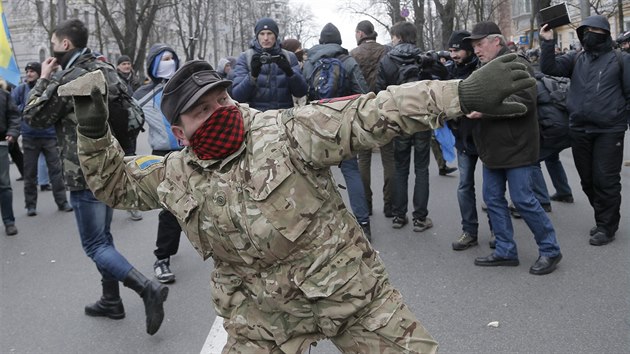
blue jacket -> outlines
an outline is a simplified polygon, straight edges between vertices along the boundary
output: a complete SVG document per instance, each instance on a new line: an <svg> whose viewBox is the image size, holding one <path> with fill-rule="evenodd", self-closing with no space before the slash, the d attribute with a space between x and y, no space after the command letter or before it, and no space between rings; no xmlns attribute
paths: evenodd
<svg viewBox="0 0 630 354"><path fill-rule="evenodd" d="M251 107L261 111L273 109L283 109L293 107L293 96L298 97L306 96L307 91L307 84L302 74L296 57L293 53L289 52L290 63L294 74L289 78L275 63L263 64L261 71L257 79L251 78L246 52L242 52L238 59L233 76L232 97L239 102L244 103L248 103ZM264 50L272 55L284 55L277 41L273 48ZM251 46L252 49L258 53L262 53L263 49L260 45L257 40L253 40Z"/></svg>
<svg viewBox="0 0 630 354"><path fill-rule="evenodd" d="M569 125L572 130L595 133L610 132L621 132L627 129L630 116L630 54L621 52L621 67L617 56L612 47L612 37L599 51L572 52L556 57L554 53L554 44L552 40L541 42L541 50L540 67L543 74L571 78L571 85L568 93L567 106L569 113ZM583 25L606 29L606 23L600 21L599 16L592 16L587 19L593 23L583 21Z"/></svg>
<svg viewBox="0 0 630 354"><path fill-rule="evenodd" d="M51 126L47 128L33 128L26 123L23 119L20 119L21 123L20 127L21 135L25 138L35 138L56 139L56 134L54 126ZM31 88L28 83L22 83L15 89L11 92L11 96L18 107L18 110L21 115L27 103L29 95Z"/></svg>

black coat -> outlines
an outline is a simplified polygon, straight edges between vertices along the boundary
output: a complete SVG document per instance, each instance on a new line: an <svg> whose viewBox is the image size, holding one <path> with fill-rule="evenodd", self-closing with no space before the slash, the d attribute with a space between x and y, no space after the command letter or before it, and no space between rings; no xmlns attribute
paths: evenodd
<svg viewBox="0 0 630 354"><path fill-rule="evenodd" d="M474 128L479 122L475 120L468 119L464 117L461 117L456 120L451 120L447 122L455 138L455 147L460 152L472 156L477 156L477 151L472 134ZM472 54L465 63L459 64L455 64L447 66L451 79L467 79L479 65L479 61L476 55Z"/></svg>
<svg viewBox="0 0 630 354"><path fill-rule="evenodd" d="M571 78L571 85L568 96L567 108L569 112L570 128L576 131L597 133L606 132L621 132L627 129L630 116L630 54L624 52L620 53L622 61L623 75L617 55L612 48L612 39L610 39L611 44L601 52L570 52L557 58L554 54L554 41L542 41L541 46L541 57L540 64L541 70L544 74Z"/></svg>
<svg viewBox="0 0 630 354"><path fill-rule="evenodd" d="M10 93L0 88L0 138L3 142L8 134L9 135L17 139L20 134L20 124L21 118L17 107L10 95Z"/></svg>
<svg viewBox="0 0 630 354"><path fill-rule="evenodd" d="M525 115L517 116L483 116L475 127L473 134L474 141L480 158L486 167L493 169L515 168L530 165L538 161L539 157L539 132L536 100L537 94L536 87L534 86L507 97L505 101L523 103L527 108ZM516 61L527 65L530 76L534 75L533 70L529 64L528 60L519 55ZM508 47L504 47L497 56L505 55L509 53Z"/></svg>

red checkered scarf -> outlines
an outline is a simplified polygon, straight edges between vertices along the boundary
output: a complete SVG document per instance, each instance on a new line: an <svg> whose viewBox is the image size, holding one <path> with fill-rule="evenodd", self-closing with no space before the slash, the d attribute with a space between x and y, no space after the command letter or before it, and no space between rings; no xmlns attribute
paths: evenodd
<svg viewBox="0 0 630 354"><path fill-rule="evenodd" d="M194 152L199 159L203 160L218 159L226 157L238 150L244 141L244 128L242 115L236 106L225 106L216 110L194 133L191 138L191 145Z"/></svg>

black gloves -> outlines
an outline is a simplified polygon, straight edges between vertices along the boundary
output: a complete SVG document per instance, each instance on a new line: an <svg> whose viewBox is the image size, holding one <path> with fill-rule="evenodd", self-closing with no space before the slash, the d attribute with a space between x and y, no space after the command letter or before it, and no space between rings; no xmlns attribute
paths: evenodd
<svg viewBox="0 0 630 354"><path fill-rule="evenodd" d="M256 53L252 56L251 63L251 73L250 73L253 78L257 78L261 72L262 64L260 60L261 55L260 53Z"/></svg>
<svg viewBox="0 0 630 354"><path fill-rule="evenodd" d="M536 80L529 75L526 65L521 63L513 62L517 57L517 54L509 54L498 57L472 73L468 78L460 82L458 89L461 108L464 113L468 113L475 111L490 115L497 116L524 115L527 111L526 106L520 103L514 102L502 102L509 96L519 91L536 85Z"/></svg>
<svg viewBox="0 0 630 354"><path fill-rule="evenodd" d="M107 131L108 110L105 98L97 87L93 87L90 93L90 96L73 96L75 108L75 112L78 124L78 131L87 137L96 139L104 136Z"/></svg>
<svg viewBox="0 0 630 354"><path fill-rule="evenodd" d="M292 77L294 73L292 69L291 65L284 53L281 53L278 58L276 63L280 69L284 71L287 76L288 77Z"/></svg>

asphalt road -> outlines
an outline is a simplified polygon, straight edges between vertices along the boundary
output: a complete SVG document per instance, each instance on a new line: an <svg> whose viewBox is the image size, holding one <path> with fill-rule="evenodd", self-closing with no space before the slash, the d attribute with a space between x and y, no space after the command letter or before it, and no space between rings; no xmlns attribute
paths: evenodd
<svg viewBox="0 0 630 354"><path fill-rule="evenodd" d="M489 254L487 223L482 221L479 246L462 252L451 251L450 243L461 233L459 212L456 199L457 173L447 177L438 176L435 161L431 162L429 217L433 218L434 227L422 233L414 233L410 225L398 230L391 229L391 220L383 217L381 192L382 172L379 155L374 153L373 164L374 215L372 219L373 244L387 265L392 283L400 289L409 306L439 343L441 353L630 353L630 193L630 166L622 169L623 196L621 225L615 242L601 248L588 245L588 231L595 224L591 209L580 187L569 150L560 154L575 195L575 204L553 203L553 211L549 214L556 229L564 258L555 272L546 276L532 276L527 271L538 255L532 235L522 220L513 220L521 264L517 267L480 268L473 265L473 258ZM179 253L172 260L172 267L177 277L165 306L166 318L159 332L153 336L145 334L144 311L140 298L129 289L120 288L128 317L118 321L84 316L83 307L100 296L100 278L93 264L82 252L73 213L58 212L49 191L40 193L37 217L28 217L23 206L23 183L15 181L17 171L12 164L11 171L18 236L8 237L0 232L0 353L200 353L215 318L210 299L209 280L212 262L203 262L183 236ZM131 221L125 211L115 211L112 229L117 247L136 268L147 275L152 275L153 253L157 224L157 211L145 212L143 221ZM338 353L330 342L323 342L310 353ZM149 152L145 138L141 134L139 153ZM626 136L625 158L630 160L630 136ZM499 328L487 327L491 321L499 321Z"/></svg>

